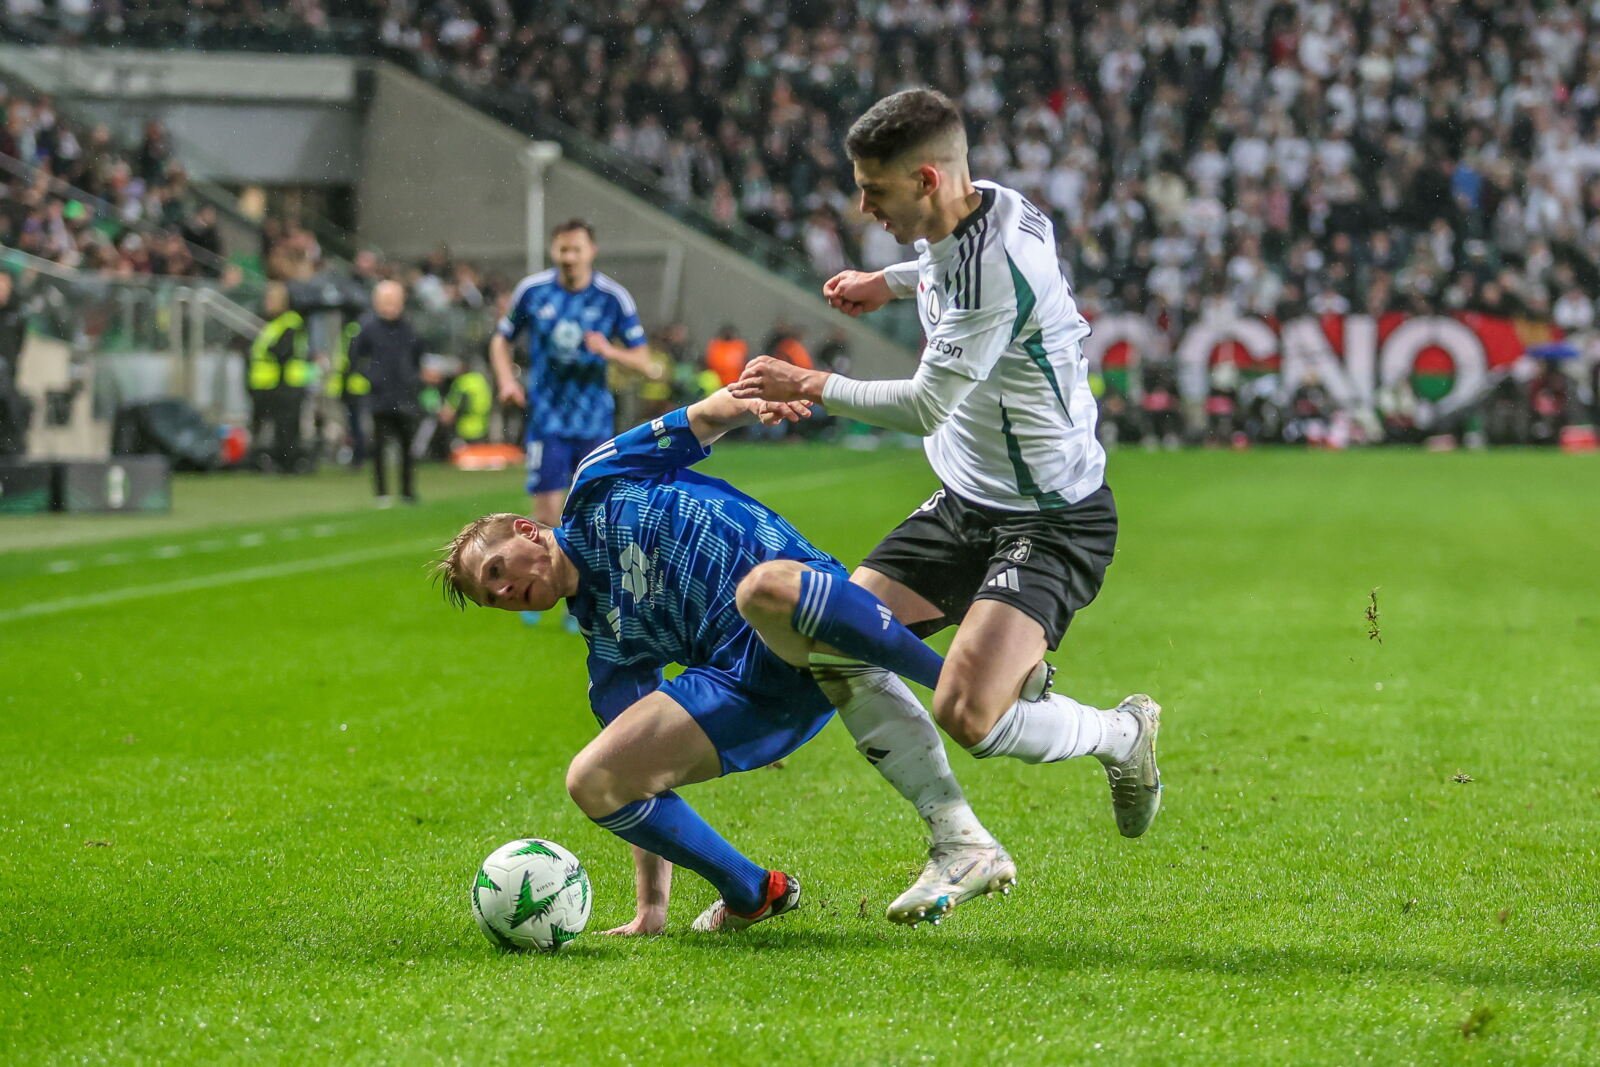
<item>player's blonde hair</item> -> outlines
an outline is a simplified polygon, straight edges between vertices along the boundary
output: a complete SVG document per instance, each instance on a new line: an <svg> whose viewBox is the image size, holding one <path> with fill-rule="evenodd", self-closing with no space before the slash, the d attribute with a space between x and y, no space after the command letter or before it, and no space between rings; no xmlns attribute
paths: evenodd
<svg viewBox="0 0 1600 1067"><path fill-rule="evenodd" d="M467 589L468 578L462 564L462 556L468 547L475 546L484 549L497 545L513 536L513 523L526 517L511 513L491 513L470 522L440 549L441 557L433 561L431 568L433 580L441 586L442 593L447 602L459 609L474 603Z"/></svg>

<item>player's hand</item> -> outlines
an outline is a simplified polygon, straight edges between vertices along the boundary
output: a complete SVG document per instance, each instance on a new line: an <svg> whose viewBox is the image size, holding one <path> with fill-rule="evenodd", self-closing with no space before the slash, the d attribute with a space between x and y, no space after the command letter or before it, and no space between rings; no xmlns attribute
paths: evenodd
<svg viewBox="0 0 1600 1067"><path fill-rule="evenodd" d="M804 370L786 362L762 354L746 364L739 380L728 387L731 394L740 399L759 399L775 402L820 401L822 382L826 375L814 370Z"/></svg>
<svg viewBox="0 0 1600 1067"><path fill-rule="evenodd" d="M846 269L831 278L823 285L823 295L830 305L852 318L881 308L892 299L893 295L882 272L864 272Z"/></svg>
<svg viewBox="0 0 1600 1067"><path fill-rule="evenodd" d="M666 918L665 911L638 911L635 916L629 923L604 931L604 935L619 936L645 936L658 935L664 931Z"/></svg>
<svg viewBox="0 0 1600 1067"><path fill-rule="evenodd" d="M589 331L584 334L583 342L585 349L590 353L604 357L608 357L608 351L611 345L605 335L597 331Z"/></svg>
<svg viewBox="0 0 1600 1067"><path fill-rule="evenodd" d="M760 400L751 402L751 409L763 426L773 426L788 422L798 422L802 419L810 418L812 414L810 401L775 402Z"/></svg>
<svg viewBox="0 0 1600 1067"><path fill-rule="evenodd" d="M497 402L501 404L512 404L518 407L526 407L527 403L525 390L521 383L513 379L499 381L497 391Z"/></svg>

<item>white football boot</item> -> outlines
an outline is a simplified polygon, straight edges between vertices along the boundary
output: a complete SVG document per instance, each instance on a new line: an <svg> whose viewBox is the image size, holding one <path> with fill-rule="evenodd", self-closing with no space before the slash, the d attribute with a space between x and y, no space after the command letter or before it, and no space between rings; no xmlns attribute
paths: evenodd
<svg viewBox="0 0 1600 1067"><path fill-rule="evenodd" d="M886 915L890 921L914 927L924 921L937 925L959 905L980 895L1009 894L1017 879L1017 868L1006 850L995 841L983 845L937 844L930 848L928 861L916 882L889 905Z"/></svg>
<svg viewBox="0 0 1600 1067"><path fill-rule="evenodd" d="M758 923L796 909L801 901L801 886L797 879L780 871L770 871L768 877L765 902L754 914L745 915L732 911L720 897L695 919L691 928L694 932L738 932Z"/></svg>
<svg viewBox="0 0 1600 1067"><path fill-rule="evenodd" d="M1115 820L1120 833L1129 838L1139 837L1149 828L1160 808L1162 785L1154 754L1162 707L1146 694L1134 694L1124 699L1115 710L1133 715L1140 729L1131 753L1125 760L1105 763L1105 768L1111 792Z"/></svg>

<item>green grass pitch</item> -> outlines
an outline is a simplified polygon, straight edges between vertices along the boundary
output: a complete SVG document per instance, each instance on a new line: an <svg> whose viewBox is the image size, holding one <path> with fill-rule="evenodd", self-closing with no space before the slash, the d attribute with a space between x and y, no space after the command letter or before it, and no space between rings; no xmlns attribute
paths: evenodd
<svg viewBox="0 0 1600 1067"><path fill-rule="evenodd" d="M623 942L595 934L632 914L627 851L580 815L563 793L564 764L592 733L579 639L496 612L451 613L423 578L429 550L475 513L519 504L516 476L427 471L420 509L372 511L363 477L181 479L172 517L0 519L0 1063L121 1062L814 1063L1591 1063L1600 1061L1600 725L1600 469L1590 458L1508 451L1488 454L1116 453L1111 463L1123 534L1102 598L1079 618L1059 656L1059 689L1104 705L1143 689L1164 703L1165 808L1149 835L1131 843L1115 835L1103 776L1091 762L1039 767L951 755L975 805L1016 856L1022 881L1010 899L973 902L940 928L892 928L880 914L920 861L919 823L832 725L784 765L685 791L706 816L757 859L795 871L808 891L802 912L732 939L687 933L710 888L680 872L668 936ZM710 465L794 519L818 543L853 563L932 487L918 453L728 447ZM467 891L479 860L501 842L530 833L561 841L586 861L597 897L590 931L555 957L497 955L473 926ZM1376 587L1381 644L1364 617Z"/></svg>

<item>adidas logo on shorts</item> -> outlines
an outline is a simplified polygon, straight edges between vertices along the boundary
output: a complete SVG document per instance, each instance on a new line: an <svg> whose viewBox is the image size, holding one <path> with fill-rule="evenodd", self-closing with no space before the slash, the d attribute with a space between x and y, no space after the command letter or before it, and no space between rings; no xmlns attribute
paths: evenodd
<svg viewBox="0 0 1600 1067"><path fill-rule="evenodd" d="M1009 567L991 578L985 583L985 587L1005 589L1012 591L1020 591L1020 587L1016 569Z"/></svg>

